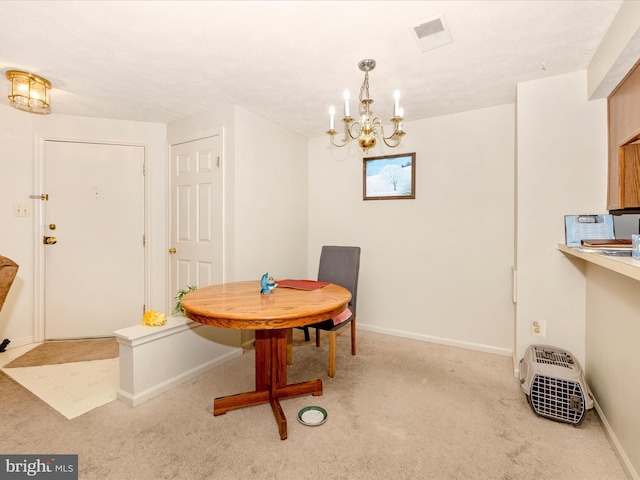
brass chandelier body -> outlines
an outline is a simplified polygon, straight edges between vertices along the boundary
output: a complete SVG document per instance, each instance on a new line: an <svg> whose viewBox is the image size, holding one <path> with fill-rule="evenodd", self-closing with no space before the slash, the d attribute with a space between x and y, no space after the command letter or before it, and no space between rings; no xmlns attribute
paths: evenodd
<svg viewBox="0 0 640 480"><path fill-rule="evenodd" d="M42 77L26 72L14 70L6 71L6 77L11 81L9 99L11 105L17 109L38 114L47 114L51 113L49 92L51 88L51 83Z"/></svg>
<svg viewBox="0 0 640 480"><path fill-rule="evenodd" d="M372 59L364 59L358 65L360 70L365 72L365 77L359 93L359 107L360 119L357 120L350 116L348 92L345 92L345 115L342 121L345 125L345 142L336 144L335 137L336 133L334 120L335 110L332 106L330 112L330 129L326 132L330 137L331 143L337 147L343 147L353 140L357 139L360 146L365 153L377 143L376 137L380 136L385 144L392 148L397 147L406 133L403 129L403 111L399 107L399 95L397 91L395 95L394 114L390 120L393 125L393 131L387 136L384 131L381 119L377 117L372 117L371 105L374 100L370 98L369 89L369 72L375 68L376 62Z"/></svg>

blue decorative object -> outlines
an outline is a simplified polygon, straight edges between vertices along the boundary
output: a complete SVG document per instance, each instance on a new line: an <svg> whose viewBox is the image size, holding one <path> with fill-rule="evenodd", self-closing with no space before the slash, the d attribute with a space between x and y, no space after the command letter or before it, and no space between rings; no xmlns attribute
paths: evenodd
<svg viewBox="0 0 640 480"><path fill-rule="evenodd" d="M261 281L261 292L259 293L266 295L266 294L270 294L273 289L277 286L273 280L273 278L269 277L267 272L262 276Z"/></svg>

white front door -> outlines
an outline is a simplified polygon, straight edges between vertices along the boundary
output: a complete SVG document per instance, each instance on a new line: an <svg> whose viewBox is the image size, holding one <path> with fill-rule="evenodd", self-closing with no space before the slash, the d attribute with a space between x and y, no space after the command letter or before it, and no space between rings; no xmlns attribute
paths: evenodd
<svg viewBox="0 0 640 480"><path fill-rule="evenodd" d="M44 238L55 237L55 243L45 244L44 264L45 290L44 297L45 339L62 339L112 336L114 330L140 323L143 312L145 284L144 271L144 147L138 146L68 142L46 140L44 154L44 185L48 200L43 202Z"/></svg>
<svg viewBox="0 0 640 480"><path fill-rule="evenodd" d="M191 285L202 287L222 282L222 201L221 144L220 135L214 136L175 145L171 147L171 258L171 279L170 286L173 297L179 290Z"/></svg>

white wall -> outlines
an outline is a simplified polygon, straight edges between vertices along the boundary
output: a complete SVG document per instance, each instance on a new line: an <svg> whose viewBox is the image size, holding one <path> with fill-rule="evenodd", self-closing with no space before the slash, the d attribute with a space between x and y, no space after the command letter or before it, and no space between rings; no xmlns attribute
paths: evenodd
<svg viewBox="0 0 640 480"><path fill-rule="evenodd" d="M630 472L630 478L640 478L640 411L638 407L640 400L640 383L638 379L637 347L640 336L640 323L637 316L640 311L640 283L635 280L592 264L586 264L587 297L586 328L586 353L587 357L585 369L588 384L597 402L596 406L626 469Z"/></svg>
<svg viewBox="0 0 640 480"><path fill-rule="evenodd" d="M514 105L504 105L475 111L405 123L406 134L401 146L393 150L377 147L366 156L416 152L416 200L362 201L363 152L353 145L339 149L330 147L327 136L309 141L309 275L316 276L321 245L358 245L362 248L358 306L359 328L508 355L513 349L513 308L511 300L511 268L513 261L514 158L515 118Z"/></svg>
<svg viewBox="0 0 640 480"><path fill-rule="evenodd" d="M521 359L527 346L531 344L551 344L571 351L584 366L585 359L585 280L581 270L556 249L557 244L565 241L563 217L568 214L606 213L607 153L607 123L606 100L587 101L586 71L518 84L517 93L517 261L517 339L516 360ZM531 335L531 323L535 320L545 320L547 335L543 338Z"/></svg>
<svg viewBox="0 0 640 480"><path fill-rule="evenodd" d="M235 143L235 233L235 280L258 280L266 271L275 278L302 278L306 277L307 247L307 139L236 106Z"/></svg>
<svg viewBox="0 0 640 480"><path fill-rule="evenodd" d="M165 282L166 272L166 172L165 168L166 146L166 126L161 124L56 115L38 116L15 110L10 107L0 106L0 121L3 129L0 138L0 149L3 153L0 182L0 253L15 260L20 266L16 282L0 315L0 337L12 339L11 347L33 342L36 331L34 323L39 321L35 306L38 298L35 275L35 242L39 239L40 227L37 218L40 200L29 199L29 195L43 193L35 183L34 156L38 154L38 138L50 138L131 143L144 145L147 151L148 227L147 233L148 287L146 303L148 309L164 310L167 303ZM13 217L13 203L28 203L32 208L32 216L27 218ZM131 319L133 325L140 319Z"/></svg>
<svg viewBox="0 0 640 480"><path fill-rule="evenodd" d="M8 106L0 105L0 180L0 254L14 260L19 266L18 272L0 315L0 341L6 337L12 341L9 347L30 343L33 336L34 309L33 304L33 251L34 243L33 226L34 222L33 211L30 217L13 217L13 204L27 204L31 209L35 201L29 199L32 189L32 172L33 168L32 147L32 121L29 115L23 112L19 112Z"/></svg>

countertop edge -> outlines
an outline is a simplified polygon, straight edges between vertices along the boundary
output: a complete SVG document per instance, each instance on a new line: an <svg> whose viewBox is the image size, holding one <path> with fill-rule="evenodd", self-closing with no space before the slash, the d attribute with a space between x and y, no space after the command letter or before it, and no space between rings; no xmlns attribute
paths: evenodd
<svg viewBox="0 0 640 480"><path fill-rule="evenodd" d="M621 257L609 256L605 254L588 252L560 243L556 248L563 253L597 265L638 281L640 281L640 261L629 257Z"/></svg>

